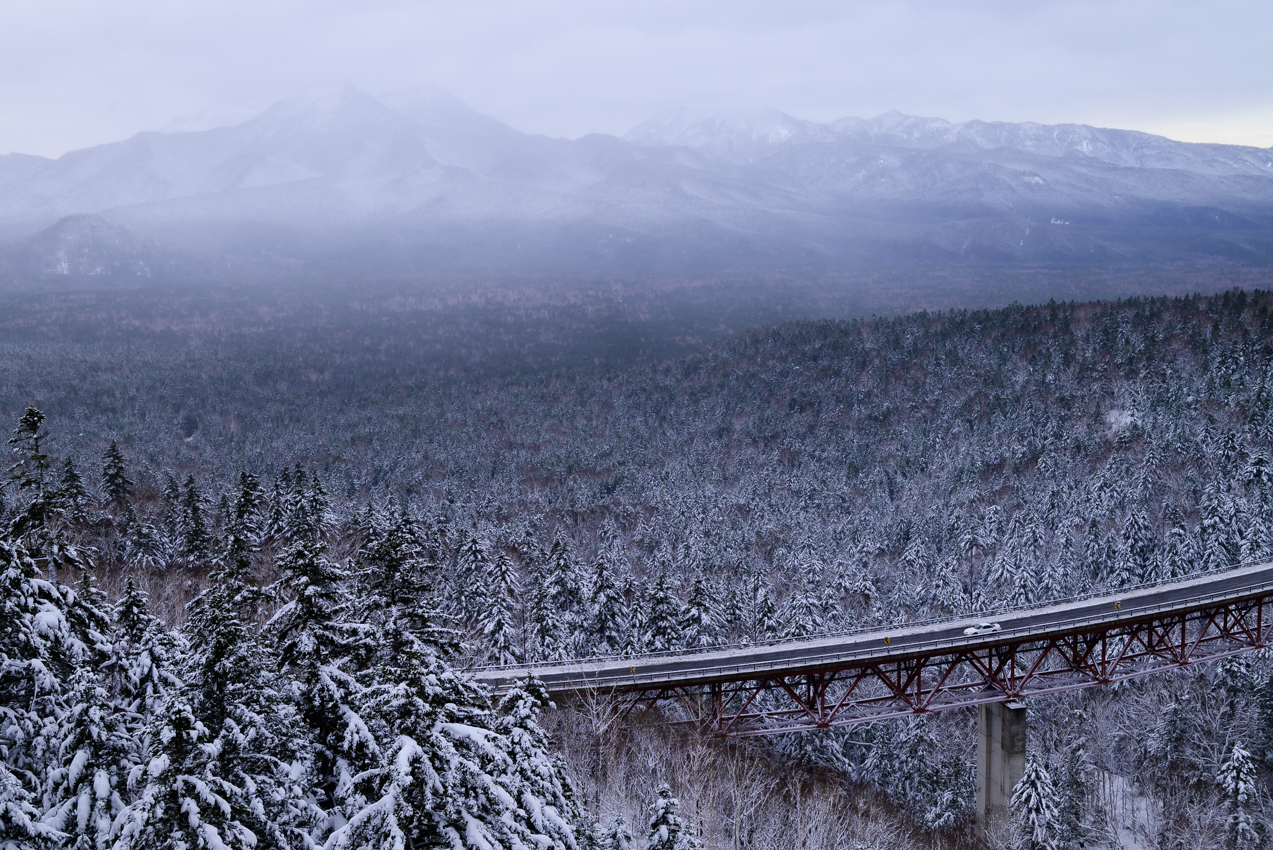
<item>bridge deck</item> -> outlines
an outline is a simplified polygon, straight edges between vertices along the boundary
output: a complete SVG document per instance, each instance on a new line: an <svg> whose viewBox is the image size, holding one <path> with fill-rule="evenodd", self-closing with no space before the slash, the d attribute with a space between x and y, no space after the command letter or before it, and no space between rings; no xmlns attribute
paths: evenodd
<svg viewBox="0 0 1273 850"><path fill-rule="evenodd" d="M1273 562L1166 583L998 615L875 629L869 631L763 645L628 657L611 657L510 667L480 668L471 672L476 679L499 690L532 674L542 680L551 694L564 694L595 689L615 693L648 691L653 689L748 681L759 677L790 676L939 655L967 648L986 649L1116 627L1170 614L1184 615L1223 603L1259 598L1273 593ZM972 637L963 635L964 627L988 620L1000 623L1002 632Z"/></svg>

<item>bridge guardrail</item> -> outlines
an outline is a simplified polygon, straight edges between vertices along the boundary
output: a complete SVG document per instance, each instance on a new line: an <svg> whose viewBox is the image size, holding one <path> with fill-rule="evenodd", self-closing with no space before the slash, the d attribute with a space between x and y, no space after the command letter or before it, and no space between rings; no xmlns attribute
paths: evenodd
<svg viewBox="0 0 1273 850"><path fill-rule="evenodd" d="M893 624L876 624L797 638L774 638L747 644L733 643L708 647L672 649L629 656L615 654L587 656L575 659L528 664L506 665L486 665L469 668L469 675L488 678L482 674L495 674L507 670L522 670L530 668L549 673L555 668L563 670L585 664L631 660L669 659L695 655L779 646L796 641L812 641L874 633L891 629L912 628L977 619L990 619L1126 593L1131 594L1146 590L1190 582L1264 565L1273 566L1273 562L1252 562L1201 572L1177 579L1161 579L1112 590L1108 589L1049 600L1042 605L1026 605L988 611L983 610L952 617L938 617ZM996 638L1012 632L996 633ZM968 642L956 642L966 646Z"/></svg>
<svg viewBox="0 0 1273 850"><path fill-rule="evenodd" d="M746 674L769 673L794 663L801 667L829 666L871 659L885 660L892 655L908 655L974 646L992 646L1017 641L1037 634L1037 629L1015 628L982 637L952 638L908 644L891 649L835 651L804 655L797 659L712 664L682 673L679 678L709 677L748 678ZM607 675L599 670L593 675L579 668L589 664L677 658L689 654L704 654L703 649L693 653L673 652L630 657L618 656L603 656L571 662L532 666L536 674L577 674L566 679L572 683L595 682L597 687L638 686L678 678L674 675L649 673ZM1181 609L1181 604L1140 606L1121 609L1115 613L1088 617L1059 624L1047 631L1073 631L1096 625L1111 624ZM1273 581L1267 581L1232 592L1206 594L1190 599L1187 607L1198 608L1229 600L1235 596L1273 596ZM1112 595L1107 593L1085 595L1078 599L1052 602L1048 607ZM485 672L526 670L528 665L481 668ZM712 648L706 653L759 647L759 645ZM843 634L849 636L888 630L874 627ZM1187 581L1233 570L1224 570L1191 576ZM1179 582L1157 582L1135 588L1156 587ZM922 623L908 623L906 628ZM947 620L936 620L928 622L951 622Z"/></svg>

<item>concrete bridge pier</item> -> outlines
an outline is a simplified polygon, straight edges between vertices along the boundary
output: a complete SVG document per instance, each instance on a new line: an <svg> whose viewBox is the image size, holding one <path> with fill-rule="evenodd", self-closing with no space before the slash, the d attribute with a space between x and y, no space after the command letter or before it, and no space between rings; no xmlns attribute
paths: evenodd
<svg viewBox="0 0 1273 850"><path fill-rule="evenodd" d="M978 742L976 806L978 820L984 822L991 813L1009 805L1014 787L1024 774L1026 750L1026 707L1018 702L1011 702L982 704L978 708L979 731Z"/></svg>

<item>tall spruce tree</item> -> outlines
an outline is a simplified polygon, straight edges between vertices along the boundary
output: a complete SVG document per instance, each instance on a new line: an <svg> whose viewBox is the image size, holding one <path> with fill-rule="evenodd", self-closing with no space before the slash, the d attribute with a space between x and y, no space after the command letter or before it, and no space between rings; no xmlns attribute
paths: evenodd
<svg viewBox="0 0 1273 850"><path fill-rule="evenodd" d="M115 510L122 510L129 499L134 482L128 475L124 458L115 440L112 440L102 459L101 489L108 504Z"/></svg>
<svg viewBox="0 0 1273 850"><path fill-rule="evenodd" d="M67 457L63 462L62 470L54 502L57 510L70 520L82 522L86 519L86 510L88 502L88 496L87 491L72 459Z"/></svg>
<svg viewBox="0 0 1273 850"><path fill-rule="evenodd" d="M279 567L284 576L274 588L275 597L284 603L268 624L275 640L280 669L291 677L300 715L312 741L314 793L327 821L317 829L320 839L351 812L341 812L346 802L341 796L351 787L352 777L373 765L380 748L359 712L364 690L357 676L373 655L375 637L369 625L357 622L351 601L352 586L344 570L326 556L323 546L312 540L301 540L291 545L280 558Z"/></svg>
<svg viewBox="0 0 1273 850"><path fill-rule="evenodd" d="M518 626L518 614L520 606L520 582L513 563L506 553L501 552L496 557L490 571L487 610L482 616L479 623L487 648L487 662L503 665L520 663L524 659L521 636Z"/></svg>
<svg viewBox="0 0 1273 850"><path fill-rule="evenodd" d="M523 718L501 721L489 706L484 689L450 669L440 654L445 648L429 639L441 630L420 623L405 629L401 620L393 620L385 627L386 637L376 658L375 683L367 691L364 710L378 739L384 742L379 765L354 777L348 799L362 804L326 841L327 850L393 850L406 847L447 847L457 850L577 850L571 810L562 803L567 782L546 752L536 745L536 735ZM545 794L545 788L562 788L562 795Z"/></svg>
<svg viewBox="0 0 1273 850"><path fill-rule="evenodd" d="M1218 782L1224 795L1226 808L1225 843L1227 850L1252 850L1261 844L1262 839L1255 811L1259 795L1258 778L1254 762L1247 750L1239 744L1235 744L1222 766L1218 778Z"/></svg>
<svg viewBox="0 0 1273 850"><path fill-rule="evenodd" d="M180 530L181 538L180 551L182 556L192 563L206 563L212 557L212 541L204 515L204 498L194 478L191 474L185 482L181 497Z"/></svg>
<svg viewBox="0 0 1273 850"><path fill-rule="evenodd" d="M1024 847L1030 850L1055 850L1061 826L1058 808L1058 797L1048 772L1037 756L1029 755L1022 776L1013 790L1011 804L1016 813Z"/></svg>
<svg viewBox="0 0 1273 850"><path fill-rule="evenodd" d="M626 628L625 603L615 578L612 562L604 552L599 552L594 562L587 607L590 618L588 633L590 640L589 654L612 654L621 651L624 645Z"/></svg>
<svg viewBox="0 0 1273 850"><path fill-rule="evenodd" d="M700 575L694 578L687 598L681 608L678 623L683 645L687 648L704 648L717 645L720 641L720 619L715 600L716 594L706 578Z"/></svg>
<svg viewBox="0 0 1273 850"><path fill-rule="evenodd" d="M155 748L145 772L147 780L136 800L119 816L117 850L156 850L173 847L242 850L289 850L303 845L303 829L312 825L312 815L303 805L295 777L304 774L294 765L305 748L295 737L295 712L270 671L274 666L238 611L232 593L217 572L211 578L211 586L191 603L187 629L191 653L183 678L187 684L169 697L151 733Z"/></svg>
<svg viewBox="0 0 1273 850"><path fill-rule="evenodd" d="M67 845L77 850L107 850L113 845L113 822L124 808L127 775L137 754L137 746L131 735L126 713L110 700L106 690L91 670L81 667L70 684L66 711L59 722L57 764L47 775L44 797L44 822L67 837Z"/></svg>

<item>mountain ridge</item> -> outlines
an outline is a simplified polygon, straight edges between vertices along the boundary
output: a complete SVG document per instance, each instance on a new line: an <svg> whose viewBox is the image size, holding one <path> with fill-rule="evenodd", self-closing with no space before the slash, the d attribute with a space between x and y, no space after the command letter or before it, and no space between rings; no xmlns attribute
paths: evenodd
<svg viewBox="0 0 1273 850"><path fill-rule="evenodd" d="M1273 149L1185 143L1143 133L1090 127L973 121L961 124L893 112L823 124L794 118L777 110L710 114L677 109L657 114L621 137L599 134L564 140L523 133L439 91L403 92L382 99L348 86L279 102L237 125L180 133L148 132L53 159L16 154L0 157L0 240L8 241L9 269L63 267L38 254L61 237L36 237L68 216L93 215L189 262L161 262L162 268L190 268L213 256L213 268L249 271L262 252L278 256L286 268L314 271L333 260L335 244L349 249L341 267L374 271L447 267L622 269L686 266L715 270L750 266L828 268L918 260L997 263L1146 262L1221 258L1264 266L1273 263ZM104 260L94 268L131 267Z"/></svg>

